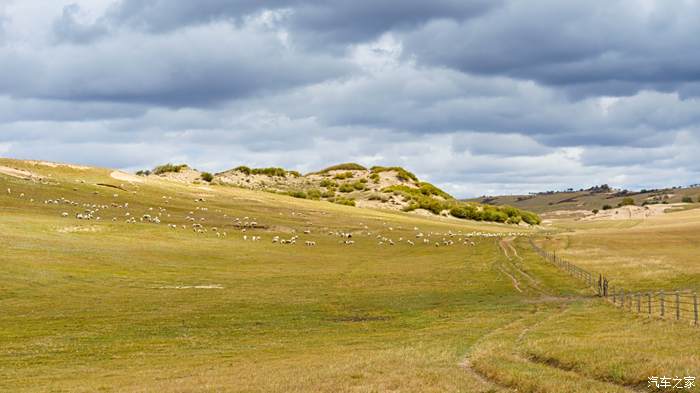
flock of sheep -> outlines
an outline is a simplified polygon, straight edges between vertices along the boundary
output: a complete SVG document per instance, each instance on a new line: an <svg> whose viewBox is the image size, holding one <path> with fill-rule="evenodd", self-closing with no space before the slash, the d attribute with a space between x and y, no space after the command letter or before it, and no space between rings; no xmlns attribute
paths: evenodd
<svg viewBox="0 0 700 393"><path fill-rule="evenodd" d="M470 246L476 245L474 240L478 238L512 237L524 235L519 232L498 233L453 231L441 232L424 232L415 227L409 239L402 227L395 228L403 236L390 236L395 229L384 222L384 233L373 233L368 226L360 223L363 230L347 231L328 230L326 235L339 238L338 243L345 245L354 245L357 238L362 237L369 239L374 238L378 246L393 246L399 244L414 246L421 244L437 247L445 247L460 244ZM59 205L83 208L74 214L75 219L101 221L103 215L111 214L111 221L117 222L121 216L125 223L133 224L140 223L160 224L164 221L175 221L167 208L161 206L145 208L145 212L137 215L129 212L129 202L119 203L114 202L107 204L81 203L60 197L55 199L48 199L43 202L47 205ZM201 205L207 202L204 198L198 198L194 201L199 205L184 217L184 221L191 225L168 223L167 227L173 230L190 230L197 234L213 233L219 238L228 238L228 233L215 226L205 226L208 217L202 216L209 213L209 208ZM246 233L250 230L267 229L265 225L260 225L254 217L230 217L217 208L216 213L222 213L221 219L227 222L226 226L242 232L242 240L255 242L263 240L261 235ZM311 229L305 229L298 235L296 230L292 230L292 234L287 239L275 234L271 239L272 244L295 245L302 234L311 236ZM316 246L318 241L303 239L303 245L311 247ZM67 211L62 211L61 216L68 219L71 215ZM162 196L166 205L171 201L172 197ZM12 190L8 188L6 193L12 196ZM292 211L292 215L303 215ZM118 198L119 194L114 194L113 198ZM18 196L24 198L24 192Z"/></svg>

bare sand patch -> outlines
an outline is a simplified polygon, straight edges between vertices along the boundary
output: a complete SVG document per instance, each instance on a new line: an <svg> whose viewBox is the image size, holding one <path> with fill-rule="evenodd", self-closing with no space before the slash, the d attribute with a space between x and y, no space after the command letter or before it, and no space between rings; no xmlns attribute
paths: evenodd
<svg viewBox="0 0 700 393"><path fill-rule="evenodd" d="M65 167L78 170L86 170L90 169L89 167L85 166L66 164L57 163L45 161L25 161L30 164L35 165L47 166L52 168Z"/></svg>
<svg viewBox="0 0 700 393"><path fill-rule="evenodd" d="M13 168L5 166L0 166L0 174L2 174L17 178L24 179L30 179L38 177L31 172L25 170Z"/></svg>
<svg viewBox="0 0 700 393"><path fill-rule="evenodd" d="M96 226L70 226L66 227L63 227L56 230L60 233L92 233L101 231L102 229Z"/></svg>
<svg viewBox="0 0 700 393"><path fill-rule="evenodd" d="M217 284L214 284L210 285L192 285L170 286L160 286L156 288L158 289L221 289L225 288L221 285Z"/></svg>
<svg viewBox="0 0 700 393"><path fill-rule="evenodd" d="M109 175L113 178L118 180L132 182L139 183L143 183L143 179L137 176L120 171L114 171Z"/></svg>
<svg viewBox="0 0 700 393"><path fill-rule="evenodd" d="M600 211L596 214L584 217L580 220L618 220L643 219L660 216L666 213L666 210L674 207L683 206L684 204L673 203L675 204L659 204L643 206L624 206L613 209Z"/></svg>

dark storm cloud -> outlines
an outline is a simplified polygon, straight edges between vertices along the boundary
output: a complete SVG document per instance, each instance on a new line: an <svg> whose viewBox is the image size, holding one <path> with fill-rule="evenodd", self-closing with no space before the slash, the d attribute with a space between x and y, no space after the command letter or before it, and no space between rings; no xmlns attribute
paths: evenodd
<svg viewBox="0 0 700 393"><path fill-rule="evenodd" d="M311 33L307 39L336 43L349 43L367 40L392 29L413 27L435 18L446 18L460 20L482 14L499 5L502 1L494 0L473 0L469 1L447 0L424 1L420 0L389 0L385 1L365 0L349 1L337 0L329 1L273 0L269 1L249 0L237 1L215 0L203 0L195 2L184 0L159 0L147 2L140 0L123 0L110 9L102 20L104 24L123 25L154 32L165 32L193 24L200 24L223 20L239 22L247 15L265 10L289 10L288 23L293 30Z"/></svg>
<svg viewBox="0 0 700 393"><path fill-rule="evenodd" d="M287 49L274 34L250 28L238 29L225 24L211 24L179 31L169 35L153 36L136 33L122 33L87 46L75 45L57 45L39 50L9 49L0 52L0 59L13 74L13 78L0 80L0 91L13 96L75 101L93 101L152 104L174 106L206 106L222 101L314 82L346 73L350 68L346 63L324 55L307 57L302 53Z"/></svg>
<svg viewBox="0 0 700 393"><path fill-rule="evenodd" d="M694 49L696 37L700 35L700 8L697 2L677 0L659 2L653 1L615 1L605 2L548 0L535 2L513 1L479 18L465 21L438 20L406 35L408 53L416 56L421 62L448 66L465 72L490 75L506 75L515 78L533 80L552 86L561 86L576 94L583 95L601 94L616 95L633 94L642 89L672 90L683 84L700 80L700 51Z"/></svg>
<svg viewBox="0 0 700 393"><path fill-rule="evenodd" d="M306 172L340 161L357 161L367 165L403 165L459 196L585 186L602 183L624 186L695 182L700 175L700 161L695 157L700 145L700 53L695 42L700 32L700 5L694 1L623 0L606 2L574 1L437 1L199 0L80 0L45 2L41 0L5 0L0 5L0 154L138 169L169 161L184 161L212 172L240 165L262 166L279 165Z"/></svg>

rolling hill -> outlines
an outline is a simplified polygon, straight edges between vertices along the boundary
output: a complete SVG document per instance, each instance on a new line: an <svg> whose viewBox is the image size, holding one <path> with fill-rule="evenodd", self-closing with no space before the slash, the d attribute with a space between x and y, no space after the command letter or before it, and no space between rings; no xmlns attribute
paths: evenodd
<svg viewBox="0 0 700 393"><path fill-rule="evenodd" d="M643 392L651 375L698 375L698 328L623 311L596 297L590 288L542 260L528 244L531 237L552 251L561 249L633 287L697 284L697 267L690 269L697 243L700 215L695 209L639 223L565 222L555 230L375 208L360 208L198 180L199 173L183 167L175 176L137 176L111 169L45 162L0 159L0 376L0 391L25 392L335 392ZM606 252L590 262L581 251L597 251L602 243ZM656 254L650 260L634 248L641 243ZM625 250L619 251L617 233L624 233ZM650 243L662 227L664 238ZM658 275L644 275L650 265Z"/></svg>
<svg viewBox="0 0 700 393"><path fill-rule="evenodd" d="M625 203L625 199L629 198L637 206L645 206L700 202L700 187L688 187L684 188L678 187L661 189L634 191L613 189L604 185L589 188L585 190L573 191L542 192L525 195L486 196L468 199L465 201L499 206L507 205L535 212L550 217L552 212L565 212L578 213L579 216L590 213L595 210L600 211L611 208L615 208Z"/></svg>
<svg viewBox="0 0 700 393"><path fill-rule="evenodd" d="M512 207L495 207L479 203L458 201L452 196L432 184L420 180L415 174L400 167L388 167L376 166L367 168L355 163L343 163L304 175L297 172L275 167L265 168L251 168L244 166L214 174L200 172L184 164L166 164L147 171L139 171L138 174L146 179L166 179L186 183L231 186L292 196L296 198L325 201L345 205L438 215L463 219L530 225L540 224L540 219L536 214Z"/></svg>

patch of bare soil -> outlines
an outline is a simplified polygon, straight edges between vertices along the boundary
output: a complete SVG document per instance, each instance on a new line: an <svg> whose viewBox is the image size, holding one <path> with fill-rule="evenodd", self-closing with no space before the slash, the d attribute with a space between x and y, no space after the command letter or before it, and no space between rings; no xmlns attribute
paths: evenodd
<svg viewBox="0 0 700 393"><path fill-rule="evenodd" d="M63 227L56 230L60 233L92 233L101 231L101 228L100 228L96 226L69 226L67 227Z"/></svg>
<svg viewBox="0 0 700 393"><path fill-rule="evenodd" d="M586 221L609 220L645 219L662 215L670 208L681 206L685 205L681 203L676 203L674 204L661 204L642 206L625 206L613 209L599 211L596 215L591 215L581 219Z"/></svg>
<svg viewBox="0 0 700 393"><path fill-rule="evenodd" d="M117 180L130 182L135 183L143 183L143 179L137 176L120 171L114 171L109 175L113 178Z"/></svg>
<svg viewBox="0 0 700 393"><path fill-rule="evenodd" d="M9 167L5 166L0 166L0 174L2 174L13 177L28 180L34 178L39 178L35 174L29 171Z"/></svg>
<svg viewBox="0 0 700 393"><path fill-rule="evenodd" d="M61 164L52 162L44 161L27 161L27 163L34 165L47 166L53 168L64 167L79 170L86 170L90 169L89 167L85 166L66 164Z"/></svg>

